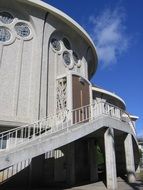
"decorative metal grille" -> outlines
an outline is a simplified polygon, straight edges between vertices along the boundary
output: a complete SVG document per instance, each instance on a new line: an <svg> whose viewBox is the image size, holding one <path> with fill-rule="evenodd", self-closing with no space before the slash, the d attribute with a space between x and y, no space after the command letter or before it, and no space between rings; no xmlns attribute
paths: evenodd
<svg viewBox="0 0 143 190"><path fill-rule="evenodd" d="M67 104L67 81L66 77L64 77L62 78L57 80L57 112L61 111L62 110L66 110Z"/></svg>

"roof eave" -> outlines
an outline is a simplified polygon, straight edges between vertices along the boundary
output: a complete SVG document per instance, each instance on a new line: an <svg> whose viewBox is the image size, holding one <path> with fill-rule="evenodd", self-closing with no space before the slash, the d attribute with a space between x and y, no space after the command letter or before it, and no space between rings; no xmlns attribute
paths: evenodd
<svg viewBox="0 0 143 190"><path fill-rule="evenodd" d="M93 75L96 72L98 63L98 58L96 48L91 38L85 30L74 20L66 14L58 9L40 0L16 0L19 1L24 2L28 4L31 4L42 9L44 9L44 10L49 12L56 16L57 16L62 20L69 25L81 35L86 41L90 46L92 50L93 54L95 58L94 66L94 70ZM92 74L91 78L93 76Z"/></svg>

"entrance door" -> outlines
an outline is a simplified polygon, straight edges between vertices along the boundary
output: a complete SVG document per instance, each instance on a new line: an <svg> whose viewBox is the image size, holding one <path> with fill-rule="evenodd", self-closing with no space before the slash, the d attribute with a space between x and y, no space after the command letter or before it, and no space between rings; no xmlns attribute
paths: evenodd
<svg viewBox="0 0 143 190"><path fill-rule="evenodd" d="M89 87L89 83L85 80L82 78L78 76L73 75L72 79L72 83L73 87L72 85L73 90L72 88L73 94L73 110L74 108L73 117L73 123L84 122L88 121L89 119L89 109L88 105L90 104Z"/></svg>

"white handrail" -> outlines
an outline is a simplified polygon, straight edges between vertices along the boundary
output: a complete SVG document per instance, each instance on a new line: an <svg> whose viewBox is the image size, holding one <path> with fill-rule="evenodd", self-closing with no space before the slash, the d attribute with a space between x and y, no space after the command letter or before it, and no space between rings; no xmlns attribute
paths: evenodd
<svg viewBox="0 0 143 190"><path fill-rule="evenodd" d="M43 135L52 134L69 127L72 126L83 123L84 122L89 122L102 115L107 115L111 117L115 118L123 122L127 122L130 126L135 134L136 134L134 127L134 125L128 113L118 107L106 102L100 101L99 103L95 103L90 105L82 106L84 107L77 108L71 111L66 110L57 113L52 116L44 118L36 122L19 127L0 133L0 150L4 149L5 150L17 147L18 146L26 144L24 143L29 143L36 138L42 137ZM4 182L5 181L29 165L30 161L31 160L25 160L9 167L0 172L0 183Z"/></svg>
<svg viewBox="0 0 143 190"><path fill-rule="evenodd" d="M114 117L122 121L122 122L126 122L129 123L135 134L135 131L134 126L131 119L130 118L128 113L121 109L116 106L113 105L106 102L101 101L101 102L85 106L75 109L70 112L71 111L64 110L63 112L59 112L52 116L44 118L36 122L10 130L0 133L0 149L9 149L20 145L20 144L29 142L34 139L44 134L45 133L50 133L48 134L54 133L64 128L68 128L72 125L81 124L79 123L87 122L94 119L95 118L100 115L105 114L109 116ZM10 146L6 146L6 144L11 144Z"/></svg>
<svg viewBox="0 0 143 190"><path fill-rule="evenodd" d="M6 181L10 178L12 177L27 167L28 167L31 161L30 159L26 160L20 162L5 169L1 171L0 172L0 184L4 183Z"/></svg>
<svg viewBox="0 0 143 190"><path fill-rule="evenodd" d="M8 148L15 147L18 143L18 145L25 142L26 141L32 139L37 136L38 136L51 129L58 123L59 118L63 118L64 116L64 122L66 116L67 118L66 111L63 112L54 114L53 116L47 117L37 121L38 122L36 122L12 129L13 130L8 130L4 132L0 133L0 150ZM11 146L6 147L6 143L11 144ZM10 141L9 143L7 142Z"/></svg>

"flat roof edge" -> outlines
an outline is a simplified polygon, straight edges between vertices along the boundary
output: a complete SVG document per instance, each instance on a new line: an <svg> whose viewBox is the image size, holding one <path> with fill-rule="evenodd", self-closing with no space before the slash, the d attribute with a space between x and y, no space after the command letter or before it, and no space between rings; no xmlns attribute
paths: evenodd
<svg viewBox="0 0 143 190"><path fill-rule="evenodd" d="M126 105L123 99L117 95L109 91L95 87L92 87L92 90L100 92L111 96L121 101L124 105L126 108Z"/></svg>
<svg viewBox="0 0 143 190"><path fill-rule="evenodd" d="M95 45L93 41L89 35L85 30L85 29L81 28L83 27L81 26L73 19L65 13L58 9L40 0L18 0L16 1L24 2L28 4L32 4L42 9L44 9L48 11L54 15L60 17L58 18L64 19L66 23L70 24L70 27L71 25L73 29L74 29L88 42L92 49L95 59L95 64L94 62L95 68L94 73L95 73L97 69L98 59L97 53Z"/></svg>

